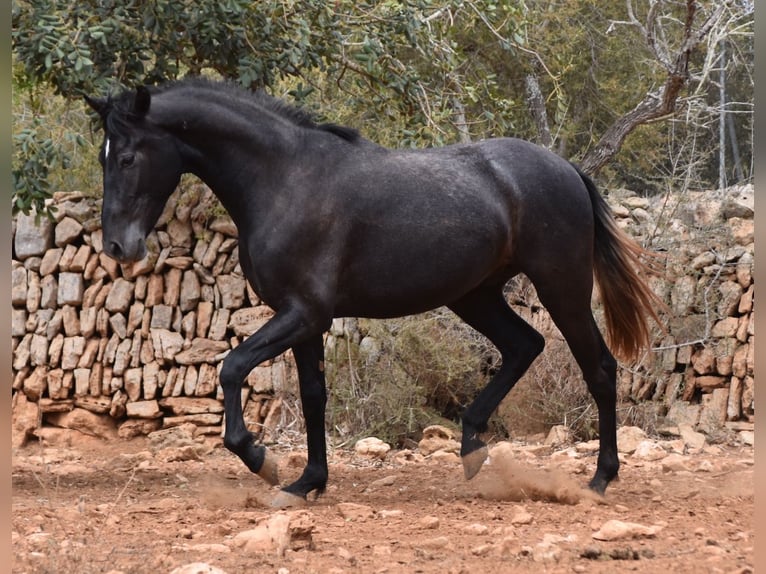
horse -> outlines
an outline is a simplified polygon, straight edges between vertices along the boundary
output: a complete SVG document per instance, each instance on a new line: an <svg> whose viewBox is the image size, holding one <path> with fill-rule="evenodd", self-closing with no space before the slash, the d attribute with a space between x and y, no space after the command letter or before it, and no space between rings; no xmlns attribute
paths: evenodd
<svg viewBox="0 0 766 574"><path fill-rule="evenodd" d="M270 320L225 356L219 375L225 410L224 446L270 485L278 485L277 458L245 427L240 390L252 368L292 348L297 371L308 454L301 476L275 494L274 506L304 505L310 492L320 497L328 483L325 429L326 391L323 336L337 317L389 318L415 314L445 306L497 347L503 363L461 415L462 433L460 454L466 481L476 476L489 454L482 435L487 431L489 417L544 348L545 338L511 309L503 293L504 285L517 274L525 274L570 348L598 410L599 451L596 470L588 486L601 496L619 471L616 434L616 357L632 360L650 342L649 318L659 322L655 309L659 300L646 281L649 253L619 228L591 178L569 161L531 142L509 136L423 149L392 149L372 142L350 127L316 122L310 113L262 91L253 92L226 81L189 78L149 87L139 86L107 97L83 96L99 117L104 134L98 158L103 169L103 252L123 264L145 258L147 238L184 173L194 174L212 190L237 226L240 268L256 294L275 312ZM590 309L595 278L602 299L610 351Z"/></svg>

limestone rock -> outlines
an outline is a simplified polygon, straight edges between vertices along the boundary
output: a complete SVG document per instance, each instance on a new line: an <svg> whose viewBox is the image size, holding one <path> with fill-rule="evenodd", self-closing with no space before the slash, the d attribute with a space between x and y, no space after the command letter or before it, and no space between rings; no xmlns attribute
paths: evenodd
<svg viewBox="0 0 766 574"><path fill-rule="evenodd" d="M253 529L241 532L232 539L231 544L247 554L256 554L263 553L283 556L288 549L299 549L313 546L311 538L314 527L314 517L306 511L288 512L278 512L270 516Z"/></svg>
<svg viewBox="0 0 766 574"><path fill-rule="evenodd" d="M441 450L448 452L458 453L460 449L460 444L455 439L455 435L452 430L441 425L432 425L423 429L423 436L418 444L418 448L423 456L427 456Z"/></svg>
<svg viewBox="0 0 766 574"><path fill-rule="evenodd" d="M355 503L346 502L337 504L338 511L345 520L354 521L363 521L371 518L375 515L375 511L371 506Z"/></svg>
<svg viewBox="0 0 766 574"><path fill-rule="evenodd" d="M59 427L77 430L81 433L105 439L114 439L117 435L117 429L114 421L110 416L96 414L81 408L74 408L72 411L64 413L52 413L47 417L47 421L52 424Z"/></svg>
<svg viewBox="0 0 766 574"><path fill-rule="evenodd" d="M231 274L216 277L216 286L220 293L221 299L221 307L228 309L238 309L243 306L245 299L245 278Z"/></svg>
<svg viewBox="0 0 766 574"><path fill-rule="evenodd" d="M274 314L273 310L263 304L261 306L239 309L233 312L229 321L229 327L234 331L235 335L242 337L251 335L267 322Z"/></svg>
<svg viewBox="0 0 766 574"><path fill-rule="evenodd" d="M118 432L118 436L123 439L130 439L139 436L147 435L160 429L162 425L162 421L159 419L134 419L136 418L126 420L119 425Z"/></svg>
<svg viewBox="0 0 766 574"><path fill-rule="evenodd" d="M65 217L55 226L54 239L55 246L61 247L69 244L76 240L80 235L82 233L83 227L78 221L70 217Z"/></svg>
<svg viewBox="0 0 766 574"><path fill-rule="evenodd" d="M545 440L544 444L555 448L570 443L572 439L571 433L567 427L563 425L554 425L550 430Z"/></svg>
<svg viewBox="0 0 766 574"><path fill-rule="evenodd" d="M78 273L63 272L59 274L58 281L57 303L60 305L72 305L78 307L83 303L84 289L84 281L82 275Z"/></svg>
<svg viewBox="0 0 766 574"><path fill-rule="evenodd" d="M168 397L160 400L159 404L163 409L168 409L175 415L183 415L213 413L223 413L223 406L220 401L211 398L197 397Z"/></svg>
<svg viewBox="0 0 766 574"><path fill-rule="evenodd" d="M169 574L227 574L224 570L206 563L200 562L196 562L188 564L173 569Z"/></svg>
<svg viewBox="0 0 766 574"><path fill-rule="evenodd" d="M355 447L355 452L363 456L368 456L373 458L384 459L391 448L391 446L378 438L374 437L367 437L356 442Z"/></svg>
<svg viewBox="0 0 766 574"><path fill-rule="evenodd" d="M158 418L163 415L156 400L146 400L144 401L140 401L128 402L126 405L126 412L128 417L151 419Z"/></svg>
<svg viewBox="0 0 766 574"><path fill-rule="evenodd" d="M11 420L12 424L11 443L12 448L20 447L24 445L38 427L40 420L40 414L38 405L28 400L26 396L23 392L17 392L13 395L11 411Z"/></svg>
<svg viewBox="0 0 766 574"><path fill-rule="evenodd" d="M626 454L630 454L634 452L640 443L647 438L646 433L640 427L623 426L617 430L617 440L618 452Z"/></svg>
<svg viewBox="0 0 766 574"><path fill-rule="evenodd" d="M649 537L654 537L662 528L659 526L647 526L636 523L624 522L617 520L609 520L596 532L592 535L595 540L609 541Z"/></svg>
<svg viewBox="0 0 766 574"><path fill-rule="evenodd" d="M640 460L655 461L665 458L668 454L664 448L654 441L648 440L644 440L639 443L633 453L633 457Z"/></svg>
<svg viewBox="0 0 766 574"><path fill-rule="evenodd" d="M22 261L30 257L37 256L41 256L52 246L53 240L53 221L42 215L38 217L33 212L29 215L19 214L16 218L16 229L14 239L14 245L15 257Z"/></svg>
<svg viewBox="0 0 766 574"><path fill-rule="evenodd" d="M215 341L210 339L196 338L192 342L190 347L176 354L174 358L177 364L186 365L217 362L217 357L223 352L229 350L229 343L225 341Z"/></svg>

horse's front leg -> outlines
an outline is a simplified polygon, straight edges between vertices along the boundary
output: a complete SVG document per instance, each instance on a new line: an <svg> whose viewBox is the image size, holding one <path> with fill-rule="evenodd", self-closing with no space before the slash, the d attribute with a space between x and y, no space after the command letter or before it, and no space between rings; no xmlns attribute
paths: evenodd
<svg viewBox="0 0 766 574"><path fill-rule="evenodd" d="M224 446L239 457L251 471L255 473L272 485L278 484L277 460L263 445L255 444L253 435L246 427L243 416L241 398L241 387L246 377L255 366L284 352L289 348L315 336L323 331L315 318L298 306L291 306L280 311L267 323L228 354L224 361L220 376L224 397L225 427Z"/></svg>
<svg viewBox="0 0 766 574"><path fill-rule="evenodd" d="M315 490L317 497L325 491L328 477L327 452L325 433L325 407L327 399L324 369L324 352L322 335L316 335L307 341L292 348L298 372L302 408L306 426L308 457L307 464L301 476L293 483L283 488L271 504L276 507L296 506L305 504L308 494Z"/></svg>

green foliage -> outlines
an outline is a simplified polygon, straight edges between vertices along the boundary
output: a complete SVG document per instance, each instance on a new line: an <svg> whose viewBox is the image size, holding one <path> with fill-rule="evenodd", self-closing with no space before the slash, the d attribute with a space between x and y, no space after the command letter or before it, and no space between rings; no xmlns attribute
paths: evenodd
<svg viewBox="0 0 766 574"><path fill-rule="evenodd" d="M488 370L498 361L498 354L488 342L450 312L443 308L422 315L379 321L358 320L358 328L347 329L344 336L332 337L326 349L329 387L328 422L341 437L358 438L369 433L397 445L406 444L407 439L417 439L424 426L436 423L458 426L460 413L475 397L487 381ZM496 432L505 433L499 427Z"/></svg>
<svg viewBox="0 0 766 574"><path fill-rule="evenodd" d="M624 114L663 81L665 70L655 59L638 27L627 23L626 5L605 0L498 2L490 0L336 0L267 0L256 3L242 0L198 0L116 1L14 0L12 7L12 43L16 66L15 87L22 91L42 86L75 101L84 93L107 93L120 88L175 79L188 74L215 74L251 87L289 95L327 119L360 127L371 138L387 146L437 145L496 136L514 136L537 141L540 135L527 101L526 83L531 76L539 81L555 150L565 158L581 159L614 120ZM652 124L604 173L618 185L640 181L665 190L664 180L675 175L681 162L691 161L701 179L716 180L714 118L684 134L667 122ZM738 4L730 8L736 34L730 34L733 101L752 102L752 11ZM672 49L683 41L683 6L661 2L664 39ZM745 164L751 164L752 116L746 111L735 116ZM46 176L39 168L27 177L30 196L23 202L36 203L47 187L31 179ZM631 2L639 22L647 17L648 3ZM711 11L714 2L699 2L699 21ZM690 137L698 139L691 154L686 143ZM703 63L703 54L694 57L695 68ZM693 74L690 88L700 91ZM64 161L48 168L57 171Z"/></svg>

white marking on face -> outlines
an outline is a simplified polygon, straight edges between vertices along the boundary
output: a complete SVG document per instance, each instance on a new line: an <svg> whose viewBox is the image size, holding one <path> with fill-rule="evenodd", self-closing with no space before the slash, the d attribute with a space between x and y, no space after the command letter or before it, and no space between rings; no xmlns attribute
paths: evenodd
<svg viewBox="0 0 766 574"><path fill-rule="evenodd" d="M108 160L110 149L110 140L108 139L106 140L105 149L105 158L107 158Z"/></svg>

